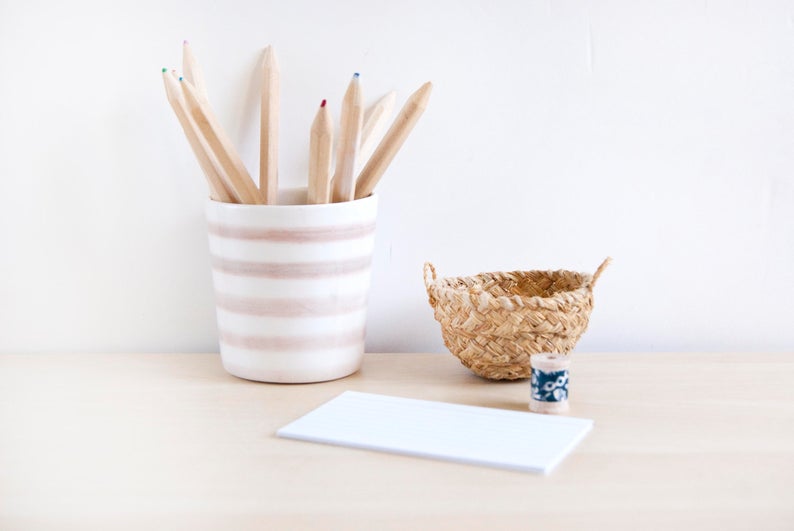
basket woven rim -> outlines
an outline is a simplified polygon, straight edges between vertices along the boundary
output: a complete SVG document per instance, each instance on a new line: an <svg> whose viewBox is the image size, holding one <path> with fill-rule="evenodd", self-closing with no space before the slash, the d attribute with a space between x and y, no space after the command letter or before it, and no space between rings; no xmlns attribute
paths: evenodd
<svg viewBox="0 0 794 531"><path fill-rule="evenodd" d="M432 289L437 298L447 299L455 296L459 297L464 294L471 295L481 300L488 300L494 298L519 300L523 303L537 303L555 300L564 301L571 298L579 298L586 295L592 291L598 278L606 267L612 260L607 257L594 274L580 272L567 269L541 269L483 272L473 275L442 277L438 277L434 266L429 262L425 262L425 286L429 294ZM505 295L495 295L487 290L472 290L471 287L450 285L457 282L477 284L485 281L498 280L512 276L535 276L560 277L573 275L579 277L581 281L578 287L571 289L564 289L549 295L536 295L514 294L509 296Z"/></svg>
<svg viewBox="0 0 794 531"><path fill-rule="evenodd" d="M582 282L579 287L572 289L566 289L558 291L551 295L546 296L540 295L524 295L516 294L509 296L495 296L490 291L482 290L478 296L485 296L493 298L505 297L510 298L518 297L524 301L528 301L532 299L541 299L545 300L554 299L565 294L574 294L578 292L585 294L591 290L594 283L592 274L560 269L561 270L518 270L502 272L484 272L473 275L461 276L440 277L430 282L430 286L441 292L464 293L470 293L470 288L462 286L457 287L449 285L450 282L465 281L469 280L476 281L487 275L496 276L539 274L552 275L561 275L573 273L582 277Z"/></svg>
<svg viewBox="0 0 794 531"><path fill-rule="evenodd" d="M441 300L451 302L467 295L473 304L479 306L494 301L500 301L506 310L512 309L512 303L532 307L565 304L575 304L589 296L602 272L613 260L608 256L593 274L564 269L550 270L518 270L502 272L482 272L474 275L442 277L437 276L435 268L432 263L426 262L424 268L424 279L426 289L433 305L432 299ZM472 281L476 284L485 276L495 277L511 275L525 276L534 275L560 276L575 275L581 277L581 283L577 288L560 290L550 295L536 295L514 294L509 296L505 295L496 295L486 290L473 290L469 287L449 285L450 283Z"/></svg>

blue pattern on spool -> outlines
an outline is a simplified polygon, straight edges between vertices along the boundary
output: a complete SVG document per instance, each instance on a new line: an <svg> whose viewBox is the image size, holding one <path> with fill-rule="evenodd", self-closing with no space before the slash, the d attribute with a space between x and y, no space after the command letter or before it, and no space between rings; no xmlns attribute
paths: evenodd
<svg viewBox="0 0 794 531"><path fill-rule="evenodd" d="M568 396L568 381L569 379L567 370L547 372L543 372L532 367L531 388L533 400L545 402L559 402L567 400Z"/></svg>

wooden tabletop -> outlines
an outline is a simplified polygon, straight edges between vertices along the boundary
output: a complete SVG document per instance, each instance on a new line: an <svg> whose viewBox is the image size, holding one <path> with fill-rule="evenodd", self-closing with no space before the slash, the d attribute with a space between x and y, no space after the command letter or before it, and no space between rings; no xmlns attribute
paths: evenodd
<svg viewBox="0 0 794 531"><path fill-rule="evenodd" d="M0 355L0 528L159 529L530 529L794 529L794 354L575 354L571 369L571 415L594 419L594 431L548 476L423 459L276 438L274 431L347 389L523 411L527 410L529 382L490 382L474 376L449 354L370 354L358 374L335 382L301 385L261 384L238 379L223 372L218 355L201 354L57 355Z"/></svg>

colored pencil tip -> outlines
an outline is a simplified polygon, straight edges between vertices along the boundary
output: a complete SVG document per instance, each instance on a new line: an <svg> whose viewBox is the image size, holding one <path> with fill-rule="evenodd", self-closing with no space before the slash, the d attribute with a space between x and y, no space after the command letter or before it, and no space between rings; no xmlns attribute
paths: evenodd
<svg viewBox="0 0 794 531"><path fill-rule="evenodd" d="M164 73L168 71L168 69L164 67L163 69L162 67L162 73Z"/></svg>
<svg viewBox="0 0 794 531"><path fill-rule="evenodd" d="M357 71L355 74L354 72L354 77L356 78L360 77L360 75Z"/></svg>
<svg viewBox="0 0 794 531"><path fill-rule="evenodd" d="M189 44L188 40L183 40L183 45L189 45Z"/></svg>
<svg viewBox="0 0 794 531"><path fill-rule="evenodd" d="M183 77L181 75L178 79L180 82L183 81Z"/></svg>
<svg viewBox="0 0 794 531"><path fill-rule="evenodd" d="M324 98L321 103L321 107L325 107L327 102Z"/></svg>

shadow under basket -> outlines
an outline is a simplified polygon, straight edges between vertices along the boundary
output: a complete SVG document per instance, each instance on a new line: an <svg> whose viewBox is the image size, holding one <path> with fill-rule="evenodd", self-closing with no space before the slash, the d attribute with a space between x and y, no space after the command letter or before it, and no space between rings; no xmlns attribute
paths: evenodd
<svg viewBox="0 0 794 531"><path fill-rule="evenodd" d="M587 328L593 304L593 288L598 278L611 261L608 257L592 275L564 270L552 271L523 271L482 273L474 276L437 278L435 267L429 262L424 265L424 281L435 319L441 324L442 337L447 348L467 367L481 377L497 380L527 378L531 376L530 355L538 353L569 354Z"/></svg>

